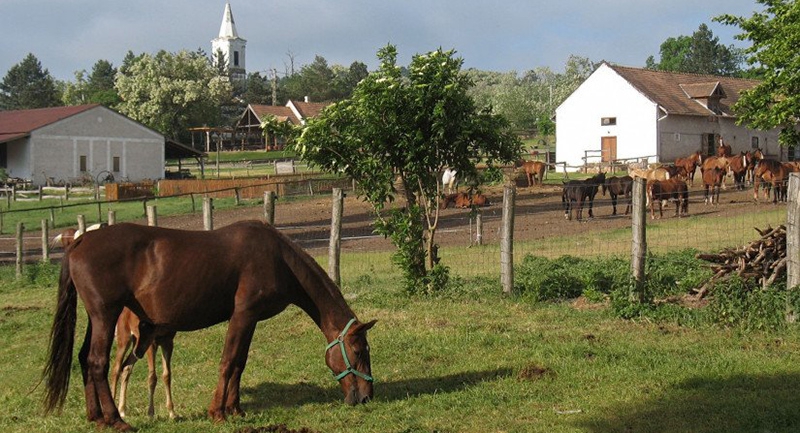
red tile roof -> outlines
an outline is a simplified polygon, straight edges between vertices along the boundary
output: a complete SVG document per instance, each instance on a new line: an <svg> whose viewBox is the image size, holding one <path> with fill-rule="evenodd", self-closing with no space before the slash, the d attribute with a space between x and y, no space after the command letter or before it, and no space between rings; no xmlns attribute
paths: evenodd
<svg viewBox="0 0 800 433"><path fill-rule="evenodd" d="M298 126L301 122L294 114L290 108L286 106L260 105L256 104L251 104L249 106L260 122L263 122L267 116L274 116L280 121L284 121L288 120Z"/></svg>
<svg viewBox="0 0 800 433"><path fill-rule="evenodd" d="M696 100L709 97L718 88L720 100L719 107L723 115L734 116L730 107L739 99L740 93L744 90L752 88L760 83L756 80L695 74L658 71L613 65L607 64L616 72L651 100L661 106L668 114L697 115L707 116L714 113Z"/></svg>
<svg viewBox="0 0 800 433"><path fill-rule="evenodd" d="M40 128L93 108L99 106L99 104L44 108L36 109L20 110L0 111L0 142L6 142L27 136L33 131Z"/></svg>

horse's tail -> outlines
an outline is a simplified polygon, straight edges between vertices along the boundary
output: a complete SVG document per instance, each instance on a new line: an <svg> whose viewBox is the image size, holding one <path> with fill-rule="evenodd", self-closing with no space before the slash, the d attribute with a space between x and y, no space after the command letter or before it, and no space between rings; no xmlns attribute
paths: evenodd
<svg viewBox="0 0 800 433"><path fill-rule="evenodd" d="M71 369L77 313L77 292L69 271L69 252L63 256L57 305L50 337L50 346L47 363L42 376L46 382L46 391L44 403L46 413L62 407L66 398L69 382Z"/></svg>

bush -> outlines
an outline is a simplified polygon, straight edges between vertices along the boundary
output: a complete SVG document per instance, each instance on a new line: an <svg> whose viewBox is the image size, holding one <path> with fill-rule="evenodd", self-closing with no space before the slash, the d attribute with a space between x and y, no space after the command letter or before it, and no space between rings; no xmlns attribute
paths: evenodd
<svg viewBox="0 0 800 433"><path fill-rule="evenodd" d="M785 316L787 304L792 306L795 311L800 311L800 293L796 290L789 291L780 289L775 286L763 289L753 280L746 280L738 277L734 277L726 281L715 285L712 291L708 308L708 315L713 322L726 327L738 327L747 330L773 330L780 329L786 326Z"/></svg>
<svg viewBox="0 0 800 433"><path fill-rule="evenodd" d="M575 298L587 291L593 299L601 298L621 286L626 285L630 268L623 259L617 258L588 260L570 256L563 256L554 260L535 256L527 255L515 270L515 291L525 297L529 297L536 302L550 300Z"/></svg>

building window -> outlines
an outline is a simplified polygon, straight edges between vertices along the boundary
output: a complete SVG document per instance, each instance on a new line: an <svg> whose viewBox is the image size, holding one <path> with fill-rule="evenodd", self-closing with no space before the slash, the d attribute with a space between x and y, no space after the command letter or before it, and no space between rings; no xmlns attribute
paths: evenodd
<svg viewBox="0 0 800 433"><path fill-rule="evenodd" d="M85 155L81 155L80 157L79 164L79 171L82 172L86 172L87 170L87 158Z"/></svg>
<svg viewBox="0 0 800 433"><path fill-rule="evenodd" d="M755 149L759 147L759 138L757 137L752 137L751 140L751 146L754 150Z"/></svg>
<svg viewBox="0 0 800 433"><path fill-rule="evenodd" d="M115 156L114 158L113 156L113 167L112 171L115 172L119 172L120 170L120 158Z"/></svg>
<svg viewBox="0 0 800 433"><path fill-rule="evenodd" d="M239 52L237 51L235 51L233 52L234 56L234 66L239 66Z"/></svg>
<svg viewBox="0 0 800 433"><path fill-rule="evenodd" d="M605 118L601 118L601 126L607 126L616 125L617 121L616 117L603 117Z"/></svg>
<svg viewBox="0 0 800 433"><path fill-rule="evenodd" d="M716 155L717 149L716 150L717 136L714 134L702 134L702 144L705 155Z"/></svg>

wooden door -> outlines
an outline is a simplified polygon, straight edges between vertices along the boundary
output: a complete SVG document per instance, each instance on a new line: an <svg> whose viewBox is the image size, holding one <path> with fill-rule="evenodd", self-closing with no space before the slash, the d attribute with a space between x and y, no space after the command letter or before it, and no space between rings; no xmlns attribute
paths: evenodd
<svg viewBox="0 0 800 433"><path fill-rule="evenodd" d="M601 162L611 162L617 159L617 137L601 137Z"/></svg>

